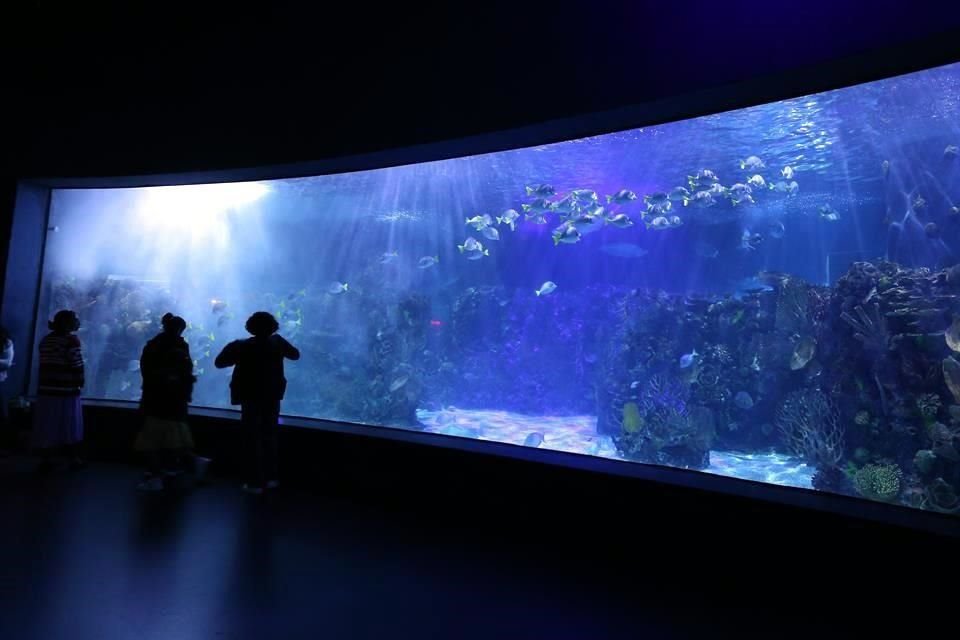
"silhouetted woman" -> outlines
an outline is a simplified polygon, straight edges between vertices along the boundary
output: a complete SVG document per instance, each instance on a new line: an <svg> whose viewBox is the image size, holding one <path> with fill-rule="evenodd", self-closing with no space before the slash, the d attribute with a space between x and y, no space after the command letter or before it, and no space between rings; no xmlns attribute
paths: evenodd
<svg viewBox="0 0 960 640"><path fill-rule="evenodd" d="M39 353L38 395L33 408L34 418L34 445L42 457L40 470L48 470L51 466L50 458L56 448L65 448L71 456L71 466L76 469L83 465L80 450L84 428L80 396L85 381L81 342L75 334L80 325L77 315L72 310L60 310L48 325L50 332L41 339L38 347Z"/></svg>
<svg viewBox="0 0 960 640"><path fill-rule="evenodd" d="M140 407L144 415L144 425L135 442L135 449L148 457L147 475L138 488L155 492L164 488L164 475L175 475L178 462L184 458L193 458L195 473L201 478L208 459L193 456L193 438L187 423L188 409L196 379L193 373L193 364L188 344L181 336L187 325L183 318L166 313L161 320L162 332L147 342L142 351L139 368L143 379Z"/></svg>
<svg viewBox="0 0 960 640"><path fill-rule="evenodd" d="M240 405L249 461L244 489L258 495L266 488L276 488L278 484L277 453L277 433L280 404L285 392L284 359L299 360L300 352L281 336L276 334L279 328L277 321L269 312L255 312L247 321L245 327L254 337L244 340L237 340L227 344L214 361L217 368L235 367L231 382L231 404Z"/></svg>

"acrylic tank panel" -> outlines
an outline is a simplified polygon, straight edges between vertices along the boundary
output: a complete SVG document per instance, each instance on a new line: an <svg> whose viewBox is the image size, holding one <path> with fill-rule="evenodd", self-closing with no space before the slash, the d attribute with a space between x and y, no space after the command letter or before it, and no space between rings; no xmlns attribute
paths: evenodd
<svg viewBox="0 0 960 640"><path fill-rule="evenodd" d="M87 397L133 401L139 397L138 353L168 309L185 317L198 380L194 404L227 408L229 372L215 370L211 361L228 340L244 337L243 320L255 310L271 311L304 358L289 365L285 414L402 428L699 470L948 512L960 509L960 325L960 292L960 64L858 86L695 119L537 147L354 173L248 183L118 189L56 189L52 197L39 322L65 306L79 311L88 369Z"/></svg>

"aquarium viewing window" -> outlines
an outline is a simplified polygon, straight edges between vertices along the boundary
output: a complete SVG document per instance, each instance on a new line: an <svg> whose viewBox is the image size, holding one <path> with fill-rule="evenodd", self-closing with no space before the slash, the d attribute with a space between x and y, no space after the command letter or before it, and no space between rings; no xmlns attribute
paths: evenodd
<svg viewBox="0 0 960 640"><path fill-rule="evenodd" d="M234 183L128 188L55 188L50 194L36 322L37 340L56 309L73 308L81 317L89 399L136 401L140 393L139 352L166 310L184 316L196 374L195 406L229 408L228 371L214 369L213 359L229 340L245 337L244 321L253 311L269 310L304 357L289 366L285 415L412 430L693 470L948 513L960 513L960 118L960 64L846 88L694 119L539 146L351 173Z"/></svg>

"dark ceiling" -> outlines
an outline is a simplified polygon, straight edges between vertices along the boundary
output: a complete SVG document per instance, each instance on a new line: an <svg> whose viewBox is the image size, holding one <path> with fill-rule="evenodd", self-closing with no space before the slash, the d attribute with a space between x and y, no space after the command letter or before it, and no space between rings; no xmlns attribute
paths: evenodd
<svg viewBox="0 0 960 640"><path fill-rule="evenodd" d="M294 11L271 7L260 11L176 9L162 2L163 12L35 2L19 6L6 47L8 112L3 152L13 175L87 175L178 171L299 161L456 137L637 103L759 77L788 92L791 78L829 61L863 53L864 77L897 69L899 54L890 56L891 47L924 41L937 60L960 59L943 32L960 27L960 10L939 10L934 3L893 1L721 2L596 2L542 6L529 3L395 3L386 9L369 4L344 2L328 10ZM817 78L806 75L801 87L816 84ZM885 56L883 65L869 62Z"/></svg>

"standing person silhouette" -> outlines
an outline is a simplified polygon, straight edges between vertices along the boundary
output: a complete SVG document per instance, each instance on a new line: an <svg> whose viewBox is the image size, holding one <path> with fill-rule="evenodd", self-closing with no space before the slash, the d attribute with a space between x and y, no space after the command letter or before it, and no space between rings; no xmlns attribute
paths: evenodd
<svg viewBox="0 0 960 640"><path fill-rule="evenodd" d="M75 312L71 310L60 310L48 324L50 332L40 340L38 348L39 354L38 393L34 408L34 447L40 451L41 459L39 470L46 471L51 468L51 456L56 448L63 447L71 454L71 468L83 467L84 463L80 456L80 445L83 439L84 428L80 395L85 383L85 376L81 342L74 333L81 325Z"/></svg>
<svg viewBox="0 0 960 640"><path fill-rule="evenodd" d="M278 487L277 436L280 407L286 388L284 373L284 359L299 360L300 352L278 333L278 321L269 312L259 311L250 316L244 326L253 338L231 341L217 356L214 363L217 368L234 367L231 383L231 404L240 405L248 459L244 490L259 495L265 490Z"/></svg>
<svg viewBox="0 0 960 640"><path fill-rule="evenodd" d="M196 479L202 481L209 459L195 455L193 438L187 422L189 405L196 378L193 373L193 365L188 344L182 337L187 322L180 317L167 312L161 319L162 331L144 345L140 360L140 369L143 380L140 408L144 416L144 425L135 442L135 450L147 456L148 466L143 482L137 488L147 491L159 491L165 487L164 479L175 476L179 470L179 463L186 459L192 459Z"/></svg>

